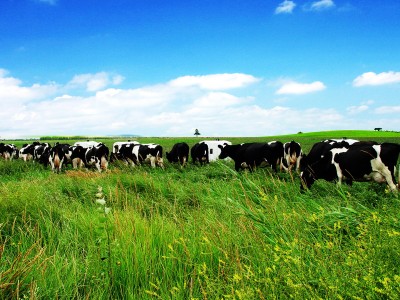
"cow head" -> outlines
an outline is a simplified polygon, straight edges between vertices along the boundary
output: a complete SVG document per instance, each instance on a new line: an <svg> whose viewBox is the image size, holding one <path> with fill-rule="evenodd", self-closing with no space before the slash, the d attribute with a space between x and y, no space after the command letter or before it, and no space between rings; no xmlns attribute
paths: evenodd
<svg viewBox="0 0 400 300"><path fill-rule="evenodd" d="M164 169L163 158L158 156L157 156L155 161L156 165L162 168L163 169Z"/></svg>
<svg viewBox="0 0 400 300"><path fill-rule="evenodd" d="M218 145L218 148L222 149L221 150L221 152L218 158L220 159L224 159L228 157L230 153L229 152L230 145L229 145L226 143L222 144L224 145Z"/></svg>
<svg viewBox="0 0 400 300"><path fill-rule="evenodd" d="M171 163L176 162L178 161L178 157L173 155L171 152L167 152L165 153L166 155L167 160Z"/></svg>

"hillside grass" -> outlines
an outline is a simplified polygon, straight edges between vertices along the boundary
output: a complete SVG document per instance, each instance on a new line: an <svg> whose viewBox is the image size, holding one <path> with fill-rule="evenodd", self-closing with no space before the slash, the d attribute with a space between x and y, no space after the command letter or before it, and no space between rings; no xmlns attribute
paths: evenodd
<svg viewBox="0 0 400 300"><path fill-rule="evenodd" d="M307 193L300 193L300 183L297 174L273 173L267 168L262 168L253 173L234 171L232 162L216 162L204 167L190 165L184 169L168 164L164 170L147 167L130 168L122 164L112 164L107 172L80 171L68 169L60 174L54 174L40 165L20 161L6 162L0 159L0 299L281 299L397 299L400 292L400 241L399 198L382 185L371 183L356 183L351 187L345 185L339 188L335 184L319 181ZM157 141L168 150L178 138L141 138L140 142ZM233 142L271 140L262 138L226 138ZM380 137L386 141L399 142L397 138ZM315 137L311 138L305 144L308 150ZM185 140L190 144L198 139ZM288 137L279 137L283 142Z"/></svg>

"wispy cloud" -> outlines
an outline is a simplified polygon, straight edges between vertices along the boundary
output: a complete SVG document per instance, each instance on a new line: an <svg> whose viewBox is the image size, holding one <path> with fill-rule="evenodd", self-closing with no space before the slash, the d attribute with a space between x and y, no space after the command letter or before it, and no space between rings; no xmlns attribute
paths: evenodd
<svg viewBox="0 0 400 300"><path fill-rule="evenodd" d="M275 10L275 14L287 14L292 13L296 5L294 1L286 0L279 4L279 5Z"/></svg>
<svg viewBox="0 0 400 300"><path fill-rule="evenodd" d="M50 135L106 135L126 133L139 134L145 136L192 136L195 128L199 129L202 134L209 136L259 136L269 134L282 134L303 131L328 130L335 128L359 128L360 124L372 127L378 122L372 118L361 123L357 113L370 109L371 100L349 108L344 112L331 108L302 107L296 108L281 104L272 106L273 101L263 98L258 100L256 96L263 84L257 85L252 91L249 86L261 80L249 74L214 74L199 76L184 76L156 84L137 88L118 88L111 86L121 81L123 76L103 72L77 75L66 84L42 84L24 85L20 79L12 77L6 70L0 69L0 134L2 138ZM304 83L279 79L275 84L267 85L267 90L279 83L279 94L303 94L325 89L325 85L319 81ZM376 116L400 111L400 106L379 107L373 111ZM385 126L396 128L397 117L386 121ZM100 82L88 85L94 79ZM354 114L351 119L345 114ZM71 83L75 83L76 91ZM82 88L87 90L82 94Z"/></svg>
<svg viewBox="0 0 400 300"><path fill-rule="evenodd" d="M124 79L124 77L120 75L116 75L110 74L106 72L100 72L93 74L85 74L75 75L71 81L67 85L68 88L77 88L84 87L87 91L91 92L100 90L105 88L110 85L117 85L121 84Z"/></svg>
<svg viewBox="0 0 400 300"><path fill-rule="evenodd" d="M58 1L59 0L35 0L36 2L52 5L56 5Z"/></svg>
<svg viewBox="0 0 400 300"><path fill-rule="evenodd" d="M383 72L378 74L373 72L367 72L357 77L353 80L353 86L357 87L366 86L374 86L383 85L387 84L400 83L400 72L396 72L391 71L387 72Z"/></svg>
<svg viewBox="0 0 400 300"><path fill-rule="evenodd" d="M316 1L312 3L311 4L309 8L312 11L320 11L328 9L335 7L335 3L331 0L319 0L321 1Z"/></svg>
<svg viewBox="0 0 400 300"><path fill-rule="evenodd" d="M370 108L369 107L368 105L361 105L357 106L351 106L346 109L347 113L353 115L361 113L366 111Z"/></svg>
<svg viewBox="0 0 400 300"><path fill-rule="evenodd" d="M324 90L327 87L321 81L317 81L310 83L300 83L292 81L284 84L276 91L276 94L279 95L289 94L296 95L311 93Z"/></svg>
<svg viewBox="0 0 400 300"><path fill-rule="evenodd" d="M399 114L400 112L400 106L382 106L375 109L375 113L380 114Z"/></svg>
<svg viewBox="0 0 400 300"><path fill-rule="evenodd" d="M254 97L247 93L243 96L243 89L259 80L253 76L245 74L215 74L200 76L185 76L154 85L131 89L107 88L91 92L87 95L76 96L65 93L67 85L72 88L71 82L77 83L76 89L86 88L91 79L98 77L112 81L112 76L77 75L66 85L42 85L24 86L20 80L12 77L4 70L0 70L0 104L10 97L20 101L11 101L1 107L0 114L0 137L20 137L47 134L63 135L86 134L102 135L126 133L133 133L148 136L191 136L195 128L199 128L203 134L210 136L247 136L264 135L268 132L277 133L276 123L280 123L279 132L284 133L311 130L317 121L321 129L328 129L342 120L343 116L335 110L328 110L313 108L297 109L281 106L266 107L256 104ZM237 95L226 89L239 90ZM304 116L313 121L304 123ZM104 83L97 85L95 90Z"/></svg>
<svg viewBox="0 0 400 300"><path fill-rule="evenodd" d="M231 74L216 74L200 76L183 76L173 80L168 83L172 86L177 87L198 87L205 90L227 90L236 88L240 88L257 82L261 80L251 75L237 73Z"/></svg>
<svg viewBox="0 0 400 300"><path fill-rule="evenodd" d="M0 109L4 106L14 105L19 103L23 103L27 101L34 101L42 99L50 96L55 94L59 87L56 83L51 83L44 85L38 84L34 84L31 86L23 86L22 81L16 78L10 76L8 71L4 69L0 69Z"/></svg>

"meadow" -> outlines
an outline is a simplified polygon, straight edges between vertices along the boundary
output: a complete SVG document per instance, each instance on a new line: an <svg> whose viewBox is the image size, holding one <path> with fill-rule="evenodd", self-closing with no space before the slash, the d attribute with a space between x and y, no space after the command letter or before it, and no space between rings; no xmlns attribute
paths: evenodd
<svg viewBox="0 0 400 300"><path fill-rule="evenodd" d="M273 173L267 168L257 169L254 173L234 171L232 162L220 161L201 167L190 164L185 169L166 163L165 171L144 166L133 168L120 164L110 164L108 171L103 173L68 168L60 174L54 174L39 164L0 160L0 299L288 299L398 299L400 292L400 203L398 195L389 192L386 186L373 183L355 183L351 186L338 187L333 183L318 180L312 188L304 193L300 193L300 181L297 174ZM285 136L248 138L225 138L233 143L278 140L285 142L293 139L301 143L306 154L314 143L323 139L343 137L400 143L400 133L364 131L342 131L338 132L305 133ZM141 142L159 142L167 152L175 142L186 141L190 146L205 137L193 138L136 138ZM98 138L110 147L115 139ZM18 147L24 142L16 141Z"/></svg>

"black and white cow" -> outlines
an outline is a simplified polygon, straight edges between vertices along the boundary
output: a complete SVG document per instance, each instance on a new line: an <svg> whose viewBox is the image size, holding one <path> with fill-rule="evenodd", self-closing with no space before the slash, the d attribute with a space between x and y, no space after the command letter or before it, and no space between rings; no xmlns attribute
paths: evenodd
<svg viewBox="0 0 400 300"><path fill-rule="evenodd" d="M158 144L151 143L149 144L142 144L139 148L138 158L140 163L150 163L151 167L155 168L157 166L164 168L163 159L163 150L162 146Z"/></svg>
<svg viewBox="0 0 400 300"><path fill-rule="evenodd" d="M197 143L191 147L191 155L193 164L196 164L196 162L199 162L200 165L208 164L209 162L209 149L207 144L203 142L199 142L201 143Z"/></svg>
<svg viewBox="0 0 400 300"><path fill-rule="evenodd" d="M33 160L42 164L45 166L47 166L49 162L50 151L51 147L49 143L42 143L35 146L34 145L33 156Z"/></svg>
<svg viewBox="0 0 400 300"><path fill-rule="evenodd" d="M163 160L162 155L163 149L161 145L155 144L141 144L131 143L129 144L125 144L120 147L118 156L120 160L124 161L124 162L133 166L137 166L145 163L149 163L154 169L157 166L164 168Z"/></svg>
<svg viewBox="0 0 400 300"><path fill-rule="evenodd" d="M174 144L170 152L166 152L166 156L169 162L172 163L180 163L181 167L185 166L189 156L189 146L186 142L181 142L179 143Z"/></svg>
<svg viewBox="0 0 400 300"><path fill-rule="evenodd" d="M57 173L61 173L62 166L66 158L66 155L65 150L69 151L67 150L69 149L65 147L61 144L57 144L49 150L48 161L50 164L53 172Z"/></svg>
<svg viewBox="0 0 400 300"><path fill-rule="evenodd" d="M283 143L279 141L272 141L267 143L269 147L268 155L267 160L271 167L274 171L277 171L277 166L281 166L282 164L283 159L284 147Z"/></svg>
<svg viewBox="0 0 400 300"><path fill-rule="evenodd" d="M283 169L286 171L291 172L292 169L299 172L300 170L300 162L303 154L302 149L300 143L293 141L289 142L286 142L283 146L284 152L281 167Z"/></svg>
<svg viewBox="0 0 400 300"><path fill-rule="evenodd" d="M280 142L272 142L270 143L246 143L235 145L229 145L219 146L221 149L221 153L219 156L220 159L225 159L223 158L229 157L233 159L235 163L235 170L238 171L244 168L249 168L251 172L257 167L261 166L264 164L270 165L273 170L277 172L277 165L280 164L280 158L282 157L283 149L282 150L283 144Z"/></svg>
<svg viewBox="0 0 400 300"><path fill-rule="evenodd" d="M65 158L63 164L66 165L71 164L72 166L72 161L71 157L74 147L67 143L62 143L56 142L54 146L55 147L60 147L62 150L65 156Z"/></svg>
<svg viewBox="0 0 400 300"><path fill-rule="evenodd" d="M113 144L112 151L110 157L110 162L112 162L118 160L125 160L123 156L121 154L121 148L125 148L129 145L133 145L138 144L140 143L136 141L129 141L125 142L116 142Z"/></svg>
<svg viewBox="0 0 400 300"><path fill-rule="evenodd" d="M71 160L73 161L77 159L80 159L86 167L95 166L99 172L106 170L108 166L108 162L109 150L105 144L101 143L97 143L96 146L90 146L87 148L82 147L84 146L79 145L74 148L71 155Z"/></svg>
<svg viewBox="0 0 400 300"><path fill-rule="evenodd" d="M13 144L8 144L0 143L0 157L4 158L6 160L13 160L14 158L18 158L19 152L17 147Z"/></svg>
<svg viewBox="0 0 400 300"><path fill-rule="evenodd" d="M19 151L19 158L25 161L28 161L33 159L34 155L34 150L36 146L40 145L40 143L38 142L34 142L31 144L24 144L22 147Z"/></svg>
<svg viewBox="0 0 400 300"><path fill-rule="evenodd" d="M381 183L386 182L392 191L397 191L395 180L395 169L400 151L400 145L392 143L384 143L380 144L368 142L358 142L346 147L333 147L322 154L319 158L315 157L312 161L307 158L302 162L302 166L301 181L302 179L301 189L308 188L318 179L323 179L329 181L337 181L339 186L343 181L350 184L354 181L375 181Z"/></svg>
<svg viewBox="0 0 400 300"><path fill-rule="evenodd" d="M349 146L355 143L361 142L359 140L344 138L340 138L342 139L328 139L323 141L323 142L328 143L338 143L347 144L347 146Z"/></svg>

